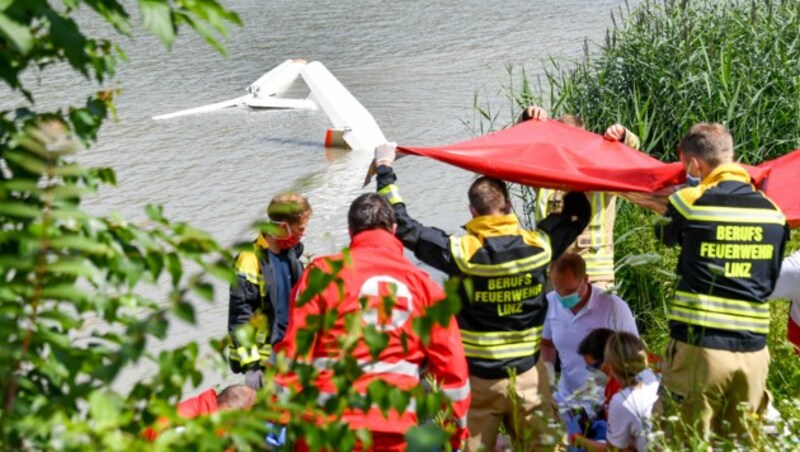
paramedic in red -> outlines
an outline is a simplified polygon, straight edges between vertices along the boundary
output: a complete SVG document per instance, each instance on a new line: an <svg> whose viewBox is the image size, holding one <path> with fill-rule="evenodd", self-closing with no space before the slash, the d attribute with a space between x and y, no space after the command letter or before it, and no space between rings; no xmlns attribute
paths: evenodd
<svg viewBox="0 0 800 452"><path fill-rule="evenodd" d="M347 335L345 317L355 314L360 316L363 325L373 325L380 331L389 335L389 342L377 359L373 358L368 347L362 340L352 352L363 373L355 383L355 388L363 394L371 382L379 379L404 390L420 386L420 370L424 364L451 402L456 425L456 435L451 442L455 450L467 435L466 415L470 402L470 390L467 367L459 330L454 320L446 328L435 322L430 334L429 342L425 345L412 329L413 319L423 316L428 308L445 299L445 293L424 273L403 256L403 245L394 235L396 225L393 209L382 196L370 193L359 196L351 205L348 214L348 225L351 238L350 260L339 275L344 282L344 297L334 283L323 292L300 306L296 301L297 295L304 292L311 272L317 267L329 274L328 262L344 259L342 255L315 259L302 276L292 296L288 328L284 340L275 346L276 352L283 352L290 358L308 362L321 371L316 383L324 401L325 394L336 394L331 365L341 358L342 350L338 339ZM353 429L367 429L373 434L372 450L406 450L404 435L409 428L418 424L416 415L411 407L401 414L391 410L387 419L377 407L366 412L354 409L345 412L343 419ZM317 332L307 356L298 356L297 349L298 332L306 328L309 316L321 316L336 309L337 319L331 328ZM394 294L396 300L389 313L381 299L388 294ZM283 376L278 379L279 385L285 385L292 380ZM368 299L367 309L362 309L360 299Z"/></svg>

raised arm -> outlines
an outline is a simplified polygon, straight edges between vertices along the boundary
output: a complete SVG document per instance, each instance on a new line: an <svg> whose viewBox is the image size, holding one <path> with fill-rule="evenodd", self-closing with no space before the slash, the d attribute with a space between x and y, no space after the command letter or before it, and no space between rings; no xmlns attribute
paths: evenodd
<svg viewBox="0 0 800 452"><path fill-rule="evenodd" d="M438 228L424 226L409 215L396 183L397 178L391 166L394 159L394 144L390 143L376 147L377 177L377 192L386 198L394 209L397 225L396 235L402 242L405 247L412 251L418 259L435 268L448 274L454 274L458 271L450 250L450 236Z"/></svg>

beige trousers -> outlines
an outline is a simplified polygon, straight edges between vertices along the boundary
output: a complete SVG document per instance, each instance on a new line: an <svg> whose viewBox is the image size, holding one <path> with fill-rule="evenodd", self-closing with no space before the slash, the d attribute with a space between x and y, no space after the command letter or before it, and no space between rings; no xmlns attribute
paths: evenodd
<svg viewBox="0 0 800 452"><path fill-rule="evenodd" d="M500 425L504 425L510 437L515 450L552 450L559 439L550 400L550 390L546 372L542 366L540 360L538 365L512 379L509 378L490 380L470 376L472 398L468 416L468 426L470 434L466 444L466 450L471 452L486 451L494 451Z"/></svg>
<svg viewBox="0 0 800 452"><path fill-rule="evenodd" d="M671 340L668 346L663 374L663 389L658 408L664 415L679 414L679 420L674 423L664 423L668 430L685 437L696 435L708 440L711 433L723 437L734 435L745 440L752 440L757 431L751 426L765 408L768 401L766 383L770 357L767 348L754 352L735 352L698 347L679 341Z"/></svg>

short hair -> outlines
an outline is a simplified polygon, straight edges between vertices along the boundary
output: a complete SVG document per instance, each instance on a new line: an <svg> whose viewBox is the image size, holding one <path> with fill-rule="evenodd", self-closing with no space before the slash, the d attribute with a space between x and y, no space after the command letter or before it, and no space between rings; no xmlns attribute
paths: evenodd
<svg viewBox="0 0 800 452"><path fill-rule="evenodd" d="M246 385L238 384L229 386L220 392L217 398L217 405L219 409L244 410L251 408L255 401L256 391Z"/></svg>
<svg viewBox="0 0 800 452"><path fill-rule="evenodd" d="M614 330L607 328L598 328L591 331L580 343L577 350L577 354L589 356L597 361L603 362L605 349L609 338L614 334Z"/></svg>
<svg viewBox="0 0 800 452"><path fill-rule="evenodd" d="M575 253L564 253L552 263L552 272L561 274L568 271L578 278L583 278L586 274L586 263L583 257Z"/></svg>
<svg viewBox="0 0 800 452"><path fill-rule="evenodd" d="M367 193L359 196L352 202L348 212L348 226L352 233L354 235L367 230L382 229L391 232L396 222L393 208L384 197L375 193Z"/></svg>
<svg viewBox="0 0 800 452"><path fill-rule="evenodd" d="M692 126L682 139L679 145L679 151L685 155L698 158L709 164L712 168L728 162L732 161L734 156L734 148L733 139L730 132L724 125L716 123L699 123Z"/></svg>
<svg viewBox="0 0 800 452"><path fill-rule="evenodd" d="M510 203L507 185L502 180L485 176L481 176L473 182L468 191L469 203L474 208L478 215L488 215L496 211L501 211L506 210Z"/></svg>
<svg viewBox="0 0 800 452"><path fill-rule="evenodd" d="M611 369L620 382L625 386L630 386L633 382L638 374L647 367L647 357L644 344L639 337L627 332L615 332L609 339L604 352L604 361Z"/></svg>
<svg viewBox="0 0 800 452"><path fill-rule="evenodd" d="M285 222L295 224L301 221L311 215L312 211L311 207L306 197L293 192L285 192L273 197L268 206L267 213L270 220L276 222Z"/></svg>
<svg viewBox="0 0 800 452"><path fill-rule="evenodd" d="M560 116L560 117L556 119L559 122L575 127L582 129L586 129L583 120L579 116L570 114L565 114Z"/></svg>

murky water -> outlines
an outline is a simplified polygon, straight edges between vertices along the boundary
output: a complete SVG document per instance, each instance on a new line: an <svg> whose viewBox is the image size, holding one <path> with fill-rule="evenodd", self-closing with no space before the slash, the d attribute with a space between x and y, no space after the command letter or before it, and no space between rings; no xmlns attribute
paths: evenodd
<svg viewBox="0 0 800 452"><path fill-rule="evenodd" d="M237 97L255 79L289 57L322 61L375 117L388 139L410 145L437 145L467 139L472 132L461 120L471 120L474 93L503 109L502 85L509 85L505 65L527 69L529 76L540 72L543 60L550 56L560 59L580 57L585 39L600 41L611 22L610 11L624 2L618 0L460 1L287 1L243 0L226 2L241 15L245 27L231 30L227 58L220 56L199 39L184 32L170 53L153 38L142 34L123 45L130 62L122 66L113 84L123 91L118 100L119 122L107 124L97 145L81 155L83 164L115 167L120 185L88 201L87 206L95 213L119 212L128 219L142 219L145 203L163 204L170 219L184 220L213 234L223 245L254 236L247 226L263 214L271 194L294 189L308 196L314 209L305 244L312 254L332 253L347 244L346 211L352 199L362 192L361 181L371 156L353 152L328 152L321 146L328 123L322 112L233 110L153 122L151 116ZM454 232L469 219L465 192L472 175L430 160L408 157L396 165L400 186L411 213L421 221ZM153 349L194 340L203 341L226 334L227 287L218 285L215 304L197 302L198 325L174 324L167 344L153 344ZM63 106L79 102L96 88L77 80L69 71L46 71L36 91L42 106ZM143 368L130 370L119 383L121 390L147 372ZM209 373L204 386L232 378ZM297 83L296 94L303 94L302 82ZM500 122L508 121L505 109ZM100 26L89 21L87 29Z"/></svg>

